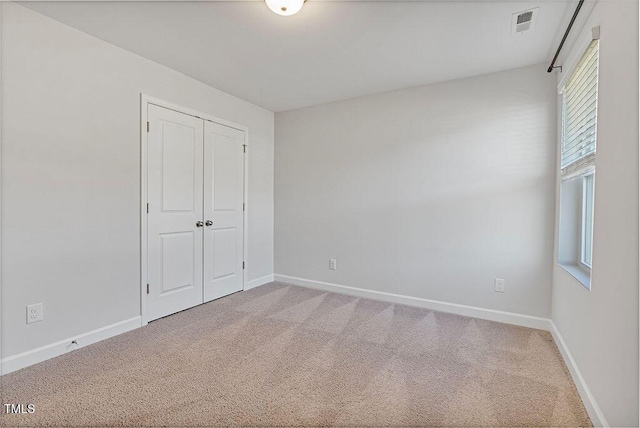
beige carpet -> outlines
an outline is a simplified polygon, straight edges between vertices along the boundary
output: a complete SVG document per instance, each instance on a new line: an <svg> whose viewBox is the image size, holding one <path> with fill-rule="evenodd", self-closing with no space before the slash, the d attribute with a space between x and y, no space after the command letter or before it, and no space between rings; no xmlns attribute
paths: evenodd
<svg viewBox="0 0 640 428"><path fill-rule="evenodd" d="M591 426L588 417L560 355L548 332L323 292L275 283L206 304L152 323L142 328L2 377L2 403L35 403L35 415L2 415L2 423L7 426L59 425L70 426L205 426L236 425L269 426Z"/></svg>

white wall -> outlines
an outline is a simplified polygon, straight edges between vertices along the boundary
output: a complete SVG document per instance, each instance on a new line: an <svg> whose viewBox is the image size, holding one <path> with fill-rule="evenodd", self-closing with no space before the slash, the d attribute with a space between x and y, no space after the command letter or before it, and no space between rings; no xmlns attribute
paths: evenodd
<svg viewBox="0 0 640 428"><path fill-rule="evenodd" d="M573 48L569 46L565 52L568 61L581 54L581 50L591 38L591 27L601 25L600 50L598 118L593 263L591 291L586 290L580 283L562 268L554 263L554 276L552 317L607 422L612 426L638 426L638 186L638 1L620 1L600 1L594 8L583 29L577 28L575 33L580 33ZM566 63L562 57L559 64Z"/></svg>
<svg viewBox="0 0 640 428"><path fill-rule="evenodd" d="M556 104L555 79L540 65L445 83L375 95L276 114L275 194L276 274L417 297L543 317L550 315L553 240L556 137ZM506 293L493 292L493 277L506 278ZM338 270L329 270L328 258L337 258Z"/></svg>
<svg viewBox="0 0 640 428"><path fill-rule="evenodd" d="M2 321L3 357L9 356L140 315L140 137L140 92L247 126L250 140L248 197L249 217L248 280L273 274L273 113L207 86L183 75L90 36L15 4L3 3L3 51L2 232ZM44 302L44 322L26 325L25 305Z"/></svg>

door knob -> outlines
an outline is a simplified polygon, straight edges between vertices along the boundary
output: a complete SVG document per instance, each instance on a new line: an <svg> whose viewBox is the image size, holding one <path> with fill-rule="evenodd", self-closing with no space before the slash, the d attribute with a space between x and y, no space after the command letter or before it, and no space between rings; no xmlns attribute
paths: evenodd
<svg viewBox="0 0 640 428"><path fill-rule="evenodd" d="M204 223L201 221L197 221L196 224L197 227L203 227Z"/></svg>
<svg viewBox="0 0 640 428"><path fill-rule="evenodd" d="M205 223L206 226L212 226L213 224L214 223L210 220L207 220Z"/></svg>

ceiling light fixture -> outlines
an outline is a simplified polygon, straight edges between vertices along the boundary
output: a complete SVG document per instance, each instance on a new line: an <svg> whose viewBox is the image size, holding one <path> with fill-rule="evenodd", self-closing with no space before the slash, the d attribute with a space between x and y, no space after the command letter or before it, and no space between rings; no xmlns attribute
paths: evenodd
<svg viewBox="0 0 640 428"><path fill-rule="evenodd" d="M294 14L300 11L305 1L306 0L265 0L268 7L275 13L279 15L285 16L289 16Z"/></svg>

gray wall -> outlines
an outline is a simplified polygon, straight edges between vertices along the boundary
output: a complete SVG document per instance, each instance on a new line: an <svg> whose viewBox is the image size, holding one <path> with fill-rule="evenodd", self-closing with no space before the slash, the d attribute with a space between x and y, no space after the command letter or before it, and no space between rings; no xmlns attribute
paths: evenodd
<svg viewBox="0 0 640 428"><path fill-rule="evenodd" d="M445 83L375 95L276 114L275 181L275 246L276 274L441 301L544 317L550 316L554 217L554 198L556 142L556 102L555 79L540 65ZM506 278L506 293L493 292L493 277ZM337 258L338 270L329 270L328 258Z"/></svg>
<svg viewBox="0 0 640 428"><path fill-rule="evenodd" d="M249 165L248 280L273 274L273 113L214 89L174 71L85 34L16 4L3 2L3 32L2 249L2 326L3 356L11 356L140 315L140 92L247 126L250 146ZM25 305L44 302L44 322L26 325Z"/></svg>
<svg viewBox="0 0 640 428"><path fill-rule="evenodd" d="M593 10L574 47L565 51L569 58L581 55L581 49L591 38L591 27L601 25L600 50L598 117L595 194L593 267L590 292L561 267L556 264L554 270L553 303L552 318L566 343L597 403L610 426L638 426L638 259L638 1L618 1L600 1Z"/></svg>

